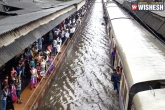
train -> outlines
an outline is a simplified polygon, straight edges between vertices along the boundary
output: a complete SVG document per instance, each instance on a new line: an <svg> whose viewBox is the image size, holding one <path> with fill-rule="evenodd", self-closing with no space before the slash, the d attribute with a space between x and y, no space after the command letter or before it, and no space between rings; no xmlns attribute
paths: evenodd
<svg viewBox="0 0 165 110"><path fill-rule="evenodd" d="M164 87L165 83L165 45L151 33L147 30L133 18L124 10L118 5L114 2L110 2L104 4L106 8L106 12L108 17L107 31L110 41L111 53L115 47L116 53L113 67L122 66L123 68L122 73L122 77L120 82L119 101L121 110L157 110L155 109L161 110L165 110L165 106L164 104L165 100L164 95L165 91Z"/></svg>
<svg viewBox="0 0 165 110"><path fill-rule="evenodd" d="M133 16L134 16L134 18L138 20L144 25L152 32L156 33L159 38L165 40L165 35L164 31L165 25L165 10L159 11L143 10L139 10L133 11L132 9L132 5L133 3L142 2L149 2L147 3L154 2L163 2L165 4L162 0L114 0L116 3L126 10ZM112 0L107 0L107 2L111 1Z"/></svg>

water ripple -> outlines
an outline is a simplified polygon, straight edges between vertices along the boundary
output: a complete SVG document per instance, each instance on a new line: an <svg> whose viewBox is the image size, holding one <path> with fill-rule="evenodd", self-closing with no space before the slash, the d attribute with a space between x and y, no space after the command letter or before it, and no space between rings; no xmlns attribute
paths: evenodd
<svg viewBox="0 0 165 110"><path fill-rule="evenodd" d="M91 13L86 21L86 25L80 34L78 38L66 60L66 61L60 69L57 77L52 83L50 89L45 96L41 105L40 110L119 110L119 103L118 98L110 80L110 72L112 71L110 67L109 50L109 41L106 35L105 26L101 25L103 21L103 15L102 4L96 3Z"/></svg>

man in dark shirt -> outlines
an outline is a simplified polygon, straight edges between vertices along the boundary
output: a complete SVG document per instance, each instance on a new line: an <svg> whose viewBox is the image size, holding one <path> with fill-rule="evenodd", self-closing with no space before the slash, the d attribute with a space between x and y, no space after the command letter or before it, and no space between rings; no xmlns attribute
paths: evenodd
<svg viewBox="0 0 165 110"><path fill-rule="evenodd" d="M118 89L117 88L117 83L116 78L117 74L116 69L113 69L113 72L111 76L111 81L113 82L114 90Z"/></svg>

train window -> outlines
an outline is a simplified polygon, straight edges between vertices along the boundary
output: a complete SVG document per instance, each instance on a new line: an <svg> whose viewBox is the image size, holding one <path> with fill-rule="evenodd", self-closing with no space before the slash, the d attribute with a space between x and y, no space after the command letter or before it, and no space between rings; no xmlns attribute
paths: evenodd
<svg viewBox="0 0 165 110"><path fill-rule="evenodd" d="M121 84L121 88L120 89L123 100L124 108L127 100L126 97L127 99L127 91L128 93L126 85L126 80L124 74L122 76Z"/></svg>
<svg viewBox="0 0 165 110"><path fill-rule="evenodd" d="M119 60L119 56L117 50L116 52L116 66L118 66L119 62L118 64Z"/></svg>
<svg viewBox="0 0 165 110"><path fill-rule="evenodd" d="M113 37L112 30L110 32L110 39L112 42Z"/></svg>
<svg viewBox="0 0 165 110"><path fill-rule="evenodd" d="M120 61L120 67L122 67L121 60Z"/></svg>
<svg viewBox="0 0 165 110"><path fill-rule="evenodd" d="M116 43L114 37L113 40L113 47L116 48Z"/></svg>
<svg viewBox="0 0 165 110"><path fill-rule="evenodd" d="M111 36L111 40L113 38L113 34L112 30L110 30Z"/></svg>
<svg viewBox="0 0 165 110"><path fill-rule="evenodd" d="M112 49L114 45L114 39L113 34L111 39L112 43Z"/></svg>
<svg viewBox="0 0 165 110"><path fill-rule="evenodd" d="M109 25L109 32L111 35L111 27Z"/></svg>
<svg viewBox="0 0 165 110"><path fill-rule="evenodd" d="M118 64L121 68L121 64L120 66L121 62L120 64L121 61L119 56L118 60Z"/></svg>
<svg viewBox="0 0 165 110"><path fill-rule="evenodd" d="M124 95L123 99L124 105L126 105L126 101L127 89L125 85L124 91Z"/></svg>
<svg viewBox="0 0 165 110"><path fill-rule="evenodd" d="M117 65L117 61L118 57L116 53L115 60L115 65L114 63L115 67L119 66Z"/></svg>
<svg viewBox="0 0 165 110"><path fill-rule="evenodd" d="M124 95L124 91L125 85L125 77L122 77L122 80L121 84L122 82L120 90L123 98Z"/></svg>

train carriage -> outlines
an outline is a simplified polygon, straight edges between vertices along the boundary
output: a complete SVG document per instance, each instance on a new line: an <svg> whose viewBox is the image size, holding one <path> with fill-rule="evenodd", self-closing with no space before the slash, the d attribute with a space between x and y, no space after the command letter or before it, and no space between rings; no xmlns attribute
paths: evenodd
<svg viewBox="0 0 165 110"><path fill-rule="evenodd" d="M109 23L111 45L111 49L116 48L116 52L115 61L113 66L115 67L121 65L123 66L122 78L121 81L119 98L120 96L120 106L122 110L130 110L132 106L133 100L134 95L142 91L149 90L150 88L154 89L158 89L163 88L161 85L165 80L165 46L150 33L137 22L129 15L123 10L114 3L111 2L106 5L108 14L109 16Z"/></svg>
<svg viewBox="0 0 165 110"><path fill-rule="evenodd" d="M137 93L134 97L133 99L134 105L134 109L137 110L165 110L165 103L164 105L165 99L164 97L165 89L159 89L151 90L153 89Z"/></svg>

